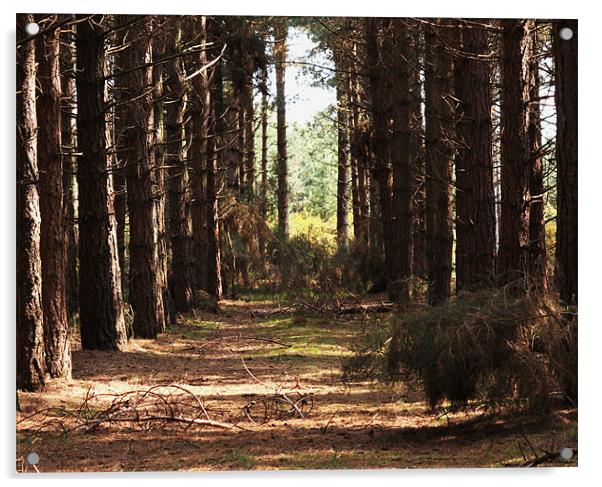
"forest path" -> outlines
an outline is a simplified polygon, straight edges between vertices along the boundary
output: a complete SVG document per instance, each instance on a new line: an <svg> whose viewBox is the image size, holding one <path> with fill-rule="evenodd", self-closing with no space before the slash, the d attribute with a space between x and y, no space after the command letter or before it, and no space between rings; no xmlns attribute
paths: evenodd
<svg viewBox="0 0 602 487"><path fill-rule="evenodd" d="M41 455L41 471L146 470L385 468L457 466L499 466L506 462L522 462L519 443L526 434L534 445L551 448L551 441L576 443L576 419L571 411L557 411L550 422L507 424L502 421L483 423L471 421L474 414L455 413L443 418L428 413L418 391L364 382L346 383L341 382L341 358L351 353L354 333L362 327L362 319L372 327L392 314L351 315L343 319L325 314L279 312L274 302L225 301L220 314L198 313L182 317L156 340L132 340L126 353L81 351L74 342L73 379L70 383L51 382L46 393L21 394L22 416L49 406L78 409L88 393L117 394L167 384L179 384L202 398L212 419L238 424L234 429L192 428L185 431L167 428L142 431L111 428L60 436L34 433L35 421L30 419L19 426L18 456L34 450ZM300 414L279 415L271 406L267 413L262 400L284 392L290 399L307 398L300 404ZM249 410L253 423L243 409L254 401L258 403Z"/></svg>

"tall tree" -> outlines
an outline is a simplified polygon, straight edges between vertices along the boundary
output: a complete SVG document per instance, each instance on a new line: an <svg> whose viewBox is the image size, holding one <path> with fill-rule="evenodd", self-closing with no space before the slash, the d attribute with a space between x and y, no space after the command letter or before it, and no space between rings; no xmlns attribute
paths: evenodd
<svg viewBox="0 0 602 487"><path fill-rule="evenodd" d="M553 46L555 57L555 99L557 116L556 155L558 189L557 198L557 223L556 250L557 272L556 277L561 301L566 305L576 305L578 301L578 215L577 211L578 199L578 155L577 151L578 101L577 91L578 87L577 62L578 58L578 20L563 20L553 22Z"/></svg>
<svg viewBox="0 0 602 487"><path fill-rule="evenodd" d="M192 254L194 265L193 273L196 289L204 289L206 285L206 233L204 209L205 205L205 179L204 174L207 157L208 130L210 106L210 88L208 71L202 68L207 65L207 17L202 15L199 19L195 18L191 28L194 33L199 36L199 43L202 47L196 60L194 70L202 70L192 78L191 104L190 111L192 140L189 152L189 160L191 195L191 214L193 238L192 243Z"/></svg>
<svg viewBox="0 0 602 487"><path fill-rule="evenodd" d="M45 381L44 337L43 320L40 243L41 223L38 189L39 174L38 169L36 132L38 127L36 112L36 72L35 43L27 38L24 26L34 21L32 15L18 14L17 19L17 172L17 271L17 388L30 391L42 389Z"/></svg>
<svg viewBox="0 0 602 487"><path fill-rule="evenodd" d="M407 20L409 39L407 53L409 101L409 124L410 128L409 151L411 178L411 206L412 210L411 251L411 262L412 274L418 277L426 278L426 238L425 231L426 219L425 215L426 197L426 169L424 139L425 139L423 113L423 86L421 73L423 72L424 46L421 25L413 20Z"/></svg>
<svg viewBox="0 0 602 487"><path fill-rule="evenodd" d="M526 54L528 58L528 66L527 85L528 97L527 104L526 137L527 153L529 160L528 188L529 192L529 201L528 208L529 222L528 227L527 270L531 285L537 290L544 290L546 286L546 247L544 193L544 169L543 164L540 104L539 97L540 84L538 48L537 23L533 20L526 20L526 27L527 31Z"/></svg>
<svg viewBox="0 0 602 487"><path fill-rule="evenodd" d="M497 267L500 283L503 285L516 280L525 274L525 253L528 237L528 227L526 198L528 190L528 179L529 159L526 143L526 109L527 97L525 80L528 72L528 58L525 43L526 35L524 21L519 19L504 19L502 23L502 88L501 121L502 126L501 139L501 206L499 228L499 251Z"/></svg>
<svg viewBox="0 0 602 487"><path fill-rule="evenodd" d="M425 138L426 160L426 241L428 296L429 304L439 304L446 301L450 295L452 263L452 245L453 241L451 193L454 149L453 144L453 58L446 50L444 41L450 41L446 31L450 28L446 20L436 19L430 28L425 29Z"/></svg>
<svg viewBox="0 0 602 487"><path fill-rule="evenodd" d="M77 142L76 119L75 52L72 31L70 30L64 33L63 43L65 47L61 56L62 88L62 98L64 104L62 108L63 115L61 119L61 136L63 157L63 203L65 214L67 256L66 261L66 288L67 310L69 319L73 318L79 310L78 271L78 240L76 215L77 191L75 178L77 170Z"/></svg>
<svg viewBox="0 0 602 487"><path fill-rule="evenodd" d="M348 242L349 187L350 171L349 120L349 77L346 71L345 57L340 54L338 49L334 48L335 69L337 70L336 77L337 119L338 144L337 173L337 221L336 225L337 231L337 240L339 247L346 247Z"/></svg>
<svg viewBox="0 0 602 487"><path fill-rule="evenodd" d="M127 67L144 66L138 69L127 68L119 79L127 103L122 106L122 114L125 126L123 156L126 167L126 179L128 199L130 272L129 277L129 299L134 314L133 329L135 337L144 338L154 338L165 326L164 310L158 250L157 217L157 209L153 187L157 170L156 163L153 94L153 68L147 64L152 62L152 19L144 18L129 28L131 43L125 56ZM128 18L122 18L120 23L128 22Z"/></svg>
<svg viewBox="0 0 602 487"><path fill-rule="evenodd" d="M276 167L277 179L277 200L278 232L283 237L288 236L289 230L288 205L288 170L287 166L286 117L285 86L285 76L287 53L287 36L288 30L286 18L276 19L274 31L274 50L276 81L277 134L277 163Z"/></svg>
<svg viewBox="0 0 602 487"><path fill-rule="evenodd" d="M102 27L103 16L81 17L78 24L76 40L78 73L76 81L77 95L77 120L78 146L82 155L78 163L79 213L80 315L82 348L87 349L120 350L127 342L124 318L118 257L112 181L108 174L106 119L105 78L106 73L105 46L105 34Z"/></svg>
<svg viewBox="0 0 602 487"><path fill-rule="evenodd" d="M69 341L69 324L67 312L66 289L66 252L65 215L63 203L63 163L61 133L61 88L60 65L60 29L56 26L59 17L56 16L50 20L49 32L37 39L36 52L38 59L38 82L40 89L38 100L38 163L40 178L41 239L44 243L41 247L42 275L42 299L44 319L44 336L47 372L53 378L71 378L71 357Z"/></svg>
<svg viewBox="0 0 602 487"><path fill-rule="evenodd" d="M187 83L181 58L175 56L166 64L166 119L165 123L166 155L166 164L169 168L168 188L169 192L168 205L169 211L168 226L171 248L171 265L169 269L169 285L175 311L184 312L190 309L193 303L193 287L194 283L190 265L191 260L190 251L191 230L187 210L186 186L188 182L186 159L187 148L185 144L184 118L187 95ZM180 18L174 18L172 27L169 34L169 44L175 53L180 50L181 44L182 22Z"/></svg>
<svg viewBox="0 0 602 487"><path fill-rule="evenodd" d="M206 204L207 243L206 264L206 290L218 301L223 298L223 292L221 272L220 227L218 198L219 176L218 167L219 143L223 129L223 118L224 112L222 95L223 90L221 58L216 58L217 62L213 71L214 81L206 99L208 104L209 114L207 149ZM210 37L213 41L218 38L217 33L220 25L211 24ZM219 52L214 54L219 57Z"/></svg>
<svg viewBox="0 0 602 487"><path fill-rule="evenodd" d="M461 21L458 29L460 54L455 65L455 91L458 102L456 113L457 144L456 167L456 287L457 291L492 285L494 280L495 260L495 217L493 183L491 102L489 65L485 58L489 54L488 35L484 20L474 20L468 28L460 28L466 21Z"/></svg>
<svg viewBox="0 0 602 487"><path fill-rule="evenodd" d="M409 153L409 96L407 54L407 34L406 27L400 19L366 19L366 37L369 77L372 94L372 108L374 128L374 147L375 164L374 171L378 186L385 261L385 276L391 287L391 297L402 302L409 302L410 295L409 280L411 276L411 207Z"/></svg>

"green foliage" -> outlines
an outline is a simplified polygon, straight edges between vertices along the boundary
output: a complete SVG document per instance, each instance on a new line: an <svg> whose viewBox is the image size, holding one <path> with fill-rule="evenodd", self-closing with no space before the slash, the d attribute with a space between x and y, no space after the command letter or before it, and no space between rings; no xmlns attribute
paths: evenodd
<svg viewBox="0 0 602 487"><path fill-rule="evenodd" d="M251 457L241 452L241 449L235 448L229 456L229 460L233 463L239 467L244 470L250 470L254 468L256 464L255 460Z"/></svg>
<svg viewBox="0 0 602 487"><path fill-rule="evenodd" d="M311 122L302 126L294 124L289 136L289 181L291 192L289 202L291 214L306 212L312 215L318 216L327 221L336 214L337 174L337 138L336 117L330 109L317 114Z"/></svg>

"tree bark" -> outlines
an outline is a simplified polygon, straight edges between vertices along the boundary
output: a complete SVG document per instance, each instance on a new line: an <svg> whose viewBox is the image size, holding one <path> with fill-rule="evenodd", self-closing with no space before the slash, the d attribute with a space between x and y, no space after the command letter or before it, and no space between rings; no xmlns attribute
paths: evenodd
<svg viewBox="0 0 602 487"><path fill-rule="evenodd" d="M166 66L167 71L166 86L167 93L165 133L166 145L166 163L169 168L169 178L168 187L169 191L168 206L169 214L168 225L171 248L171 265L169 269L169 286L175 312L187 312L193 306L193 277L190 265L191 259L190 254L191 230L187 212L186 187L188 181L186 161L187 157L185 143L184 118L187 95L187 87L183 65L181 58L175 57ZM176 52L180 49L181 41L181 19L175 19L173 27L170 31L170 46Z"/></svg>
<svg viewBox="0 0 602 487"><path fill-rule="evenodd" d="M493 182L491 106L489 68L488 63L475 57L488 54L488 32L482 28L474 27L461 30L459 46L469 56L460 56L455 65L455 88L458 104L456 116L457 140L458 145L456 162L456 291L472 290L493 285L495 265L495 218Z"/></svg>
<svg viewBox="0 0 602 487"><path fill-rule="evenodd" d="M556 277L561 302L566 305L578 305L578 259L577 255L578 245L578 160L577 149L578 117L578 73L577 69L578 49L578 24L576 20L564 20L553 22L553 46L555 57L555 98L557 117L556 155L558 187L556 253L557 268ZM573 35L570 40L561 39L560 33L563 28L571 29Z"/></svg>
<svg viewBox="0 0 602 487"><path fill-rule="evenodd" d="M126 169L130 237L129 242L130 268L129 277L129 299L134 315L133 328L134 336L141 338L155 338L165 327L161 274L158 251L157 208L152 184L156 181L156 165L154 111L152 90L153 86L152 66L127 73L121 77L122 92L127 102L122 108L125 127L123 156ZM152 61L151 20L145 20L129 30L131 45L125 55L125 66L138 66Z"/></svg>
<svg viewBox="0 0 602 487"><path fill-rule="evenodd" d="M219 60L214 69L214 82L212 86L212 90L209 94L209 136L207 142L207 177L206 181L207 205L206 211L207 227L207 285L206 290L219 302L223 297L221 270L220 233L219 210L217 192L219 179L218 168L218 150L223 130L223 94L221 64Z"/></svg>
<svg viewBox="0 0 602 487"><path fill-rule="evenodd" d="M410 299L411 259L411 207L409 153L409 95L407 57L407 34L405 26L400 19L366 19L367 47L374 127L375 174L378 184L385 262L385 277L389 285L391 298L406 304Z"/></svg>
<svg viewBox="0 0 602 487"><path fill-rule="evenodd" d="M540 81L539 76L539 59L537 55L537 25L535 21L527 20L528 40L526 48L528 59L528 72L527 83L528 94L526 130L527 150L529 161L529 199L528 212L529 218L528 231L527 266L530 283L534 290L541 292L546 290L546 256L547 258L545 227L544 186L544 174L541 137L541 120L539 98Z"/></svg>
<svg viewBox="0 0 602 487"><path fill-rule="evenodd" d="M207 158L208 128L209 121L210 101L209 73L205 71L192 78L191 119L193 137L189 153L190 175L191 194L192 198L191 203L192 233L192 253L194 265L193 273L196 289L206 289L207 233L204 211L205 203L205 165ZM202 45L207 43L207 18L203 15L199 20L194 22L193 31L199 35L199 43ZM198 55L196 70L207 64L207 48L203 48Z"/></svg>
<svg viewBox="0 0 602 487"><path fill-rule="evenodd" d="M287 48L286 39L288 31L285 18L276 22L274 34L275 39L274 50L276 78L277 133L277 164L276 168L277 178L277 202L278 232L281 237L288 238L289 230L288 205L288 175L287 160L286 121L285 82L285 66L287 55Z"/></svg>
<svg viewBox="0 0 602 487"><path fill-rule="evenodd" d="M63 114L61 124L62 151L65 155L63 159L63 204L65 211L66 241L67 252L66 261L66 294L68 319L71 321L79 311L78 256L78 228L76 212L77 198L77 187L76 183L77 163L77 139L76 120L75 53L72 32L65 33L63 42L67 46L61 58L62 62L62 83L64 104L62 108Z"/></svg>
<svg viewBox="0 0 602 487"><path fill-rule="evenodd" d="M350 157L349 140L349 109L348 76L342 72L337 74L336 88L337 100L337 121L338 143L337 186L337 218L336 222L337 234L337 241L340 249L348 246L348 224L349 202ZM341 57L335 54L335 69L345 70L345 66L343 65Z"/></svg>
<svg viewBox="0 0 602 487"><path fill-rule="evenodd" d="M421 72L423 72L423 52L421 30L420 24L414 23L409 26L409 38L412 39L407 50L409 95L409 122L410 128L409 151L411 175L411 206L412 210L411 251L411 267L413 275L425 279L426 275L426 220L425 214L426 198L426 170L424 140L425 136L423 127L422 102L422 85Z"/></svg>
<svg viewBox="0 0 602 487"><path fill-rule="evenodd" d="M452 224L452 202L451 195L454 148L453 115L453 58L446 50L441 38L446 39L445 31L450 25L438 18L437 23L442 25L443 29L429 28L425 30L425 133L426 167L426 256L428 291L427 300L432 305L441 304L449 299L451 282L453 233Z"/></svg>
<svg viewBox="0 0 602 487"><path fill-rule="evenodd" d="M42 389L45 381L44 337L43 320L40 243L41 223L38 189L37 128L36 106L35 102L36 72L35 45L34 41L28 41L17 47L17 219L17 333L16 369L18 389L33 391ZM17 19L17 36L18 42L26 38L25 25L34 21L32 15L18 14Z"/></svg>
<svg viewBox="0 0 602 487"><path fill-rule="evenodd" d="M498 278L501 285L506 285L523 277L526 270L525 253L528 237L528 223L526 199L528 188L528 178L529 160L526 144L526 105L528 93L525 92L528 61L525 43L524 20L506 19L502 21L503 35L501 125L501 204L499 228L499 250L497 268Z"/></svg>
<svg viewBox="0 0 602 487"><path fill-rule="evenodd" d="M41 242L42 282L42 295L46 370L52 378L70 379L71 373L71 356L69 340L69 322L67 313L66 290L66 250L65 217L63 202L63 165L61 131L61 89L60 66L60 29L56 28L36 40L36 53L38 57L38 82L40 90L37 102L38 128L38 163L40 178Z"/></svg>
<svg viewBox="0 0 602 487"><path fill-rule="evenodd" d="M100 25L103 16L96 16L89 20L82 20L77 26L77 119L78 145L82 154L78 166L79 212L80 314L82 349L116 350L122 349L127 341L124 318L118 257L112 182L108 174L108 161L106 144L105 59L104 33Z"/></svg>

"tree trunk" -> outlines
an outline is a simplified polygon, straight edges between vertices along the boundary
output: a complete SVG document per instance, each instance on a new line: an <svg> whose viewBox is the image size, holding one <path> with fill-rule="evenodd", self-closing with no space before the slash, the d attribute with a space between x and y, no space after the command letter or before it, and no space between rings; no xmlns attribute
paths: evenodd
<svg viewBox="0 0 602 487"><path fill-rule="evenodd" d="M63 159L63 205L65 209L66 241L67 252L66 261L66 293L68 318L70 322L79 311L78 256L78 239L76 210L77 198L77 190L75 177L77 170L77 156L73 155L77 152L76 110L75 63L75 51L73 43L72 32L67 32L64 37L64 43L67 47L61 59L63 63L62 68L62 80L64 105L62 109L64 114L61 121L62 141L62 151L65 155Z"/></svg>
<svg viewBox="0 0 602 487"><path fill-rule="evenodd" d="M525 257L524 250L527 244L527 233L528 227L526 197L528 190L528 177L529 161L526 145L525 106L527 98L525 78L527 74L528 60L525 50L525 36L524 21L511 19L502 20L503 34L502 87L501 122L502 126L501 139L501 204L499 228L499 251L497 269L500 284L505 285L523 277L525 272Z"/></svg>
<svg viewBox="0 0 602 487"><path fill-rule="evenodd" d="M260 208L260 214L263 222L267 222L267 202L268 180L268 118L269 114L268 105L268 71L266 66L262 71L261 86L262 99L261 104L261 169ZM261 259L261 271L265 276L266 270L266 240L264 231L258 231L258 242Z"/></svg>
<svg viewBox="0 0 602 487"><path fill-rule="evenodd" d="M188 219L186 195L187 175L184 120L187 91L184 71L181 58L176 57L167 63L166 67L167 71L166 88L167 92L165 133L166 147L166 164L169 168L169 181L168 185L169 193L168 203L169 215L168 223L171 248L171 265L169 269L169 288L175 312L187 312L193 306L193 278L189 264L191 260L189 253L191 233ZM181 48L181 23L180 19L175 19L170 34L170 46L176 52Z"/></svg>
<svg viewBox="0 0 602 487"><path fill-rule="evenodd" d="M40 390L44 386L45 376L44 339L42 299L40 242L41 222L38 191L38 180L37 143L36 139L37 123L35 99L36 75L35 42L27 41L17 48L17 224L17 333L17 349L16 354L17 388L30 391ZM32 15L19 14L17 18L18 40L22 42L27 36L24 29L26 24L34 21Z"/></svg>
<svg viewBox="0 0 602 487"><path fill-rule="evenodd" d="M337 125L338 137L337 204L337 241L340 249L348 246L348 242L349 183L350 175L349 124L349 107L348 76L344 73L337 73L337 80L336 88L337 98ZM345 69L339 55L335 57L335 69Z"/></svg>
<svg viewBox="0 0 602 487"><path fill-rule="evenodd" d="M129 279L129 300L134 314L133 329L134 335L139 338L155 338L165 327L161 274L158 251L157 208L153 186L156 181L156 165L154 111L152 90L153 82L152 67L147 67L121 75L122 92L127 102L122 108L125 127L124 138L124 160L126 167L126 181L127 187L130 237L129 242L130 268ZM129 51L125 55L125 66L137 66L152 61L151 31L153 27L148 20L129 30L131 36Z"/></svg>
<svg viewBox="0 0 602 487"><path fill-rule="evenodd" d="M566 305L578 305L578 215L577 211L578 199L578 167L577 142L578 100L577 96L578 82L577 68L578 50L578 25L576 20L567 20L553 22L553 45L555 56L555 98L557 117L556 155L558 188L556 252L557 269L556 276L561 302ZM561 39L560 34L563 28L571 29L573 35L570 40Z"/></svg>
<svg viewBox="0 0 602 487"><path fill-rule="evenodd" d="M369 222L370 218L369 207L369 179L368 170L370 163L368 156L370 152L367 148L369 139L367 117L362 114L362 89L359 72L355 71L350 75L350 86L349 91L351 112L350 121L350 155L352 170L352 192L354 228L354 236L356 241L367 247L370 247L369 236ZM354 56L358 55L357 43L354 43L353 50Z"/></svg>
<svg viewBox="0 0 602 487"><path fill-rule="evenodd" d="M287 157L286 124L285 79L285 66L287 55L287 46L286 41L288 29L286 23L286 19L281 19L276 22L274 35L275 39L274 50L276 78L277 133L277 153L278 153L276 170L277 176L277 198L278 232L281 237L288 237L289 231L288 204L288 180Z"/></svg>
<svg viewBox="0 0 602 487"><path fill-rule="evenodd" d="M157 239L158 271L164 311L163 327L158 332L164 332L167 323L174 323L175 315L172 310L173 305L169 291L168 282L168 244L166 232L166 220L167 170L165 166L165 120L164 91L164 64L158 64L152 67L153 85L155 89L153 93L154 127L154 141L155 163L156 168L153 173L154 199L156 207L155 214ZM153 59L159 59L165 56L165 43L162 38L167 35L162 25L155 34L152 50Z"/></svg>
<svg viewBox="0 0 602 487"><path fill-rule="evenodd" d="M412 275L426 279L426 241L425 229L426 183L426 171L422 106L422 82L421 77L423 58L422 50L421 29L419 24L410 25L409 37L411 41L407 50L409 94L409 121L410 129L409 152L411 175L411 206L412 210L411 251L411 263Z"/></svg>
<svg viewBox="0 0 602 487"><path fill-rule="evenodd" d="M453 117L452 109L453 103L453 61L441 39L449 25L438 19L437 24L443 24L443 29L429 28L425 30L425 127L426 183L426 256L428 291L428 302L433 305L440 304L448 300L450 293L452 262L452 245L453 241L451 192L454 148Z"/></svg>
<svg viewBox="0 0 602 487"><path fill-rule="evenodd" d="M49 375L54 378L71 378L71 355L69 341L69 324L66 299L66 250L65 217L63 202L63 165L61 131L61 90L60 67L60 29L56 28L36 40L36 53L38 57L38 81L40 92L37 102L38 126L38 162L40 180L41 241L42 283L42 298L44 321L44 335L46 368Z"/></svg>
<svg viewBox="0 0 602 487"><path fill-rule="evenodd" d="M405 26L401 20L383 19L379 20L367 19L367 53L370 64L369 75L372 94L372 108L374 123L375 174L378 184L385 262L385 277L389 284L390 297L402 303L407 303L410 298L409 281L411 277L411 207L409 153L409 96L407 57L407 42L398 42L399 38L407 41L407 34Z"/></svg>
<svg viewBox="0 0 602 487"><path fill-rule="evenodd" d="M78 163L79 229L80 242L79 251L80 316L82 349L118 350L125 346L127 340L124 319L117 245L112 182L108 174L108 161L106 144L105 59L104 33L99 24L103 20L100 15L88 20L82 20L77 26L77 121L78 145L82 155Z"/></svg>
<svg viewBox="0 0 602 487"><path fill-rule="evenodd" d="M461 29L460 49L471 57L460 55L455 66L455 86L458 103L456 116L457 122L456 188L456 290L472 290L493 285L495 264L495 217L493 183L491 107L489 67L486 61L475 59L476 56L488 54L488 35L485 29L476 27Z"/></svg>
<svg viewBox="0 0 602 487"><path fill-rule="evenodd" d="M220 247L219 208L217 194L219 176L218 171L218 153L219 143L223 129L223 94L221 64L219 60L215 68L212 90L209 94L209 135L207 143L207 177L206 181L207 187L207 206L206 210L207 228L207 285L206 290L218 301L223 299L223 291L221 273L221 256Z"/></svg>
<svg viewBox="0 0 602 487"><path fill-rule="evenodd" d="M535 21L527 20L528 40L526 48L528 59L528 73L527 82L528 96L526 129L527 153L529 160L529 204L528 211L529 219L528 232L527 265L528 274L531 286L537 291L546 291L546 250L543 159L541 152L541 121L539 99L540 82L539 77L539 60L537 56L537 25Z"/></svg>
<svg viewBox="0 0 602 487"><path fill-rule="evenodd" d="M189 152L191 196L192 242L192 254L194 265L194 280L196 289L206 289L206 265L207 247L204 208L206 204L205 199L205 179L204 174L207 151L210 94L209 89L209 74L206 70L192 79L191 113L191 121L193 137ZM207 41L207 18L203 15L198 21L194 22L193 30L199 37L199 43L203 46ZM207 48L200 51L195 69L199 69L207 63Z"/></svg>

